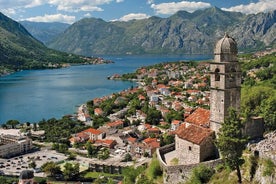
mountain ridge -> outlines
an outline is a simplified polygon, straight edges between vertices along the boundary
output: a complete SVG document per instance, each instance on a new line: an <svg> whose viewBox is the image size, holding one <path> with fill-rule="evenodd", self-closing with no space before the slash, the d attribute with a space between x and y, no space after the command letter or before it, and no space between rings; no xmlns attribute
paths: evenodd
<svg viewBox="0 0 276 184"><path fill-rule="evenodd" d="M47 48L43 43L39 41L35 38L19 23L9 18L0 12L0 76L12 72L20 70L31 69L35 69L52 68L61 67L65 63L83 63L92 62L93 58L86 58L74 54L70 54L62 52Z"/></svg>
<svg viewBox="0 0 276 184"><path fill-rule="evenodd" d="M276 32L275 25L276 19L274 16L276 9L271 15L264 13L253 15L246 15L241 13L224 11L216 7L212 7L202 10L198 10L192 13L181 11L167 18L153 17L141 20L132 20L128 22L122 22L118 21L112 22L107 22L101 19L95 18L87 18L79 20L73 24L58 37L47 44L51 48L57 49L66 52L84 55L125 54L211 54L213 46L216 40L223 36L225 32L229 32L232 36L238 40L239 50L244 51L252 51L267 47L275 47L276 42L273 36ZM248 23L254 21L266 31L260 32L250 33L250 30L255 26ZM261 20L267 22L262 25ZM247 30L245 33L240 30Z"/></svg>

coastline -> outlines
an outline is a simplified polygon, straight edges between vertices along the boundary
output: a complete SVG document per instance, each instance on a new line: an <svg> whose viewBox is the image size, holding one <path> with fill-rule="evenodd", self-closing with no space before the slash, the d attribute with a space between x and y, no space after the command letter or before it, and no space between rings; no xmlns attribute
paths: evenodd
<svg viewBox="0 0 276 184"><path fill-rule="evenodd" d="M115 63L114 61L110 60L103 59L102 57L95 57L93 58L85 57L82 59L86 60L86 62L80 63L58 63L54 64L50 63L42 64L42 66L38 68L21 69L15 70L8 69L6 68L0 69L0 78L3 77L10 75L14 73L26 70L39 70L56 69L67 68L67 67L83 65L94 65L107 64L111 64Z"/></svg>

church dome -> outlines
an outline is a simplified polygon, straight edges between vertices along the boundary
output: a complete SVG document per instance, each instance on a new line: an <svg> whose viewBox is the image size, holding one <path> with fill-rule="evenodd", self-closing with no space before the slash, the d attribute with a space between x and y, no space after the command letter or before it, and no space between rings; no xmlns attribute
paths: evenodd
<svg viewBox="0 0 276 184"><path fill-rule="evenodd" d="M218 41L215 47L214 53L217 54L237 54L238 50L237 49L237 45L236 41L227 34L225 34L223 38Z"/></svg>

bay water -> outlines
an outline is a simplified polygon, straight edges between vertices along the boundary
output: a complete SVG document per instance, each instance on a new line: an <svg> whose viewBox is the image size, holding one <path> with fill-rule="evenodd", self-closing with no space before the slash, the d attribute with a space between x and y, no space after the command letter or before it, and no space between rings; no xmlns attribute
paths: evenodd
<svg viewBox="0 0 276 184"><path fill-rule="evenodd" d="M182 56L111 56L113 57L105 56L102 58L109 59L116 62L112 64L90 65L83 65L73 66L66 68L47 70L30 70L17 72L7 76L0 77L0 125L11 119L18 120L22 123L27 122L33 123L38 122L43 119L60 118L65 115L75 113L78 106L97 97L101 97L124 90L136 85L135 83L128 81L120 81L108 80L107 77L116 74L120 74L133 72L138 68L142 66L146 66L164 62L169 62L183 60L187 61L192 60L198 61L211 59L213 55L186 55Z"/></svg>

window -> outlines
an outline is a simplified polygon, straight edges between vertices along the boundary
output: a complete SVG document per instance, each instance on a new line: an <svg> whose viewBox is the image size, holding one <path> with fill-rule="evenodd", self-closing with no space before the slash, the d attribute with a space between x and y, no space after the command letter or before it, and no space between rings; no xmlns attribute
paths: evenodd
<svg viewBox="0 0 276 184"><path fill-rule="evenodd" d="M232 83L235 79L235 76L236 70L233 68L231 68L230 71L231 72L229 76L230 83L231 81Z"/></svg>
<svg viewBox="0 0 276 184"><path fill-rule="evenodd" d="M192 149L191 145L190 147L189 145L189 151L193 150Z"/></svg>
<svg viewBox="0 0 276 184"><path fill-rule="evenodd" d="M220 74L219 73L220 71L217 67L214 72L215 72L215 81L220 81Z"/></svg>

